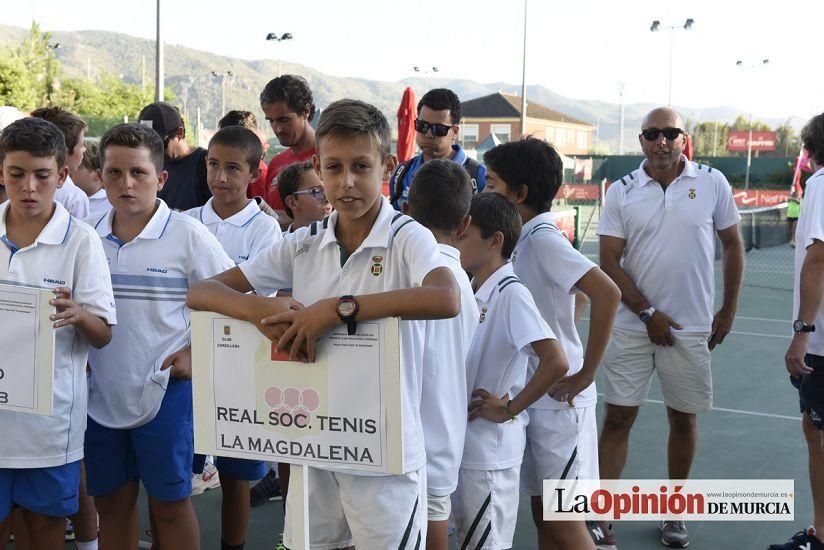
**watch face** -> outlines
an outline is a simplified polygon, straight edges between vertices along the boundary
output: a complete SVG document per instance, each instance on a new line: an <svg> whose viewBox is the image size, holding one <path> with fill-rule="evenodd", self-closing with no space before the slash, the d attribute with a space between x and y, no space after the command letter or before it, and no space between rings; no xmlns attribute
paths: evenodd
<svg viewBox="0 0 824 550"><path fill-rule="evenodd" d="M805 325L803 321L799 320L795 320L793 323L793 330L796 332L801 332L805 327Z"/></svg>
<svg viewBox="0 0 824 550"><path fill-rule="evenodd" d="M343 301L338 303L337 308L338 315L342 317L349 317L355 313L356 306L353 301Z"/></svg>

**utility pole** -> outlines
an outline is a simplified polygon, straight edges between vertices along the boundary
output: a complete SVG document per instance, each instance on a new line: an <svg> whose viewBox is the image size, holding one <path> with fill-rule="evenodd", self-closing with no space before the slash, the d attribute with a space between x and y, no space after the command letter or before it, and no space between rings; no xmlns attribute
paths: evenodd
<svg viewBox="0 0 824 550"><path fill-rule="evenodd" d="M624 137L625 115L625 111L623 95L625 83L623 82L618 82L620 103L619 112L619 135L618 154L623 156L624 152Z"/></svg>
<svg viewBox="0 0 824 550"><path fill-rule="evenodd" d="M156 82L155 101L164 101L164 48L161 23L161 0L157 0L156 23Z"/></svg>

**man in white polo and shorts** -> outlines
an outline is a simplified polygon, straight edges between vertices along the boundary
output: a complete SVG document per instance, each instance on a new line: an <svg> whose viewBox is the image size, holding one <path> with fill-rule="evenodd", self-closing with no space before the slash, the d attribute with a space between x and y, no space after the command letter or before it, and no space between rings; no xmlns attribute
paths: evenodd
<svg viewBox="0 0 824 550"><path fill-rule="evenodd" d="M659 375L669 422L668 471L670 479L688 479L698 440L696 415L712 407L712 389L710 351L724 340L732 327L743 271L743 249L738 229L740 219L728 181L718 170L688 160L683 153L686 137L682 118L671 108L658 108L645 115L639 140L646 158L638 169L610 185L599 226L601 267L621 289L622 297L611 342L605 354L603 369L606 416L599 444L600 478L619 479L627 458L629 433L641 405L645 403L654 371ZM660 526L662 544L680 549L690 544L684 521L663 521ZM721 240L724 289L722 307L713 315L715 288L714 266L716 233ZM596 530L603 538L600 544L616 544L608 525Z"/></svg>

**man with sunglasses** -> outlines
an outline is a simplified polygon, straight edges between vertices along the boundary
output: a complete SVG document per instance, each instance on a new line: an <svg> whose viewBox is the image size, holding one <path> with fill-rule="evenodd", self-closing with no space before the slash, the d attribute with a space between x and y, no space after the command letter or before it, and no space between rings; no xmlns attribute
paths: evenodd
<svg viewBox="0 0 824 550"><path fill-rule="evenodd" d="M657 108L644 117L639 142L646 158L638 169L614 182L608 190L599 226L601 267L621 289L622 298L611 339L603 363L606 416L599 444L600 478L619 479L626 461L630 430L640 407L645 402L654 371L659 377L669 422L668 471L670 479L688 479L698 440L696 414L710 410L713 401L709 351L722 342L732 327L743 272L744 254L738 230L740 219L728 181L718 170L688 160L683 153L686 137L681 117L671 108ZM662 544L683 549L690 541L683 521L662 521L660 527ZM715 285L714 266L716 233L721 240L724 289L722 307L713 314ZM589 530L600 545L616 544L609 525L600 525Z"/></svg>
<svg viewBox="0 0 824 550"><path fill-rule="evenodd" d="M165 150L164 169L168 174L168 179L162 190L158 192L158 198L162 198L171 209L184 211L204 205L212 195L207 184L206 158L207 150L200 147L193 147L186 142L186 131L184 122L177 108L167 102L155 102L145 107L139 115L138 120L140 124L148 126L155 130L163 140Z"/></svg>
<svg viewBox="0 0 824 550"><path fill-rule="evenodd" d="M390 180L390 201L395 209L401 210L401 205L408 201L408 192L415 173L424 163L434 159L447 158L463 166L469 172L473 193L482 191L486 182L486 170L484 166L467 155L456 141L461 117L461 104L457 95L449 89L440 88L431 90L422 97L417 106L417 118L415 122L416 136L416 143L422 153L398 166Z"/></svg>

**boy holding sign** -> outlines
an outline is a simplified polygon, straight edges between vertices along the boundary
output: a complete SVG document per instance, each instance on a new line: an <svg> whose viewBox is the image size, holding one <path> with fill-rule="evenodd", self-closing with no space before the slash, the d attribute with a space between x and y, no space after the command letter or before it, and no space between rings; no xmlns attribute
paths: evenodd
<svg viewBox="0 0 824 550"><path fill-rule="evenodd" d="M367 475L340 467L308 468L311 548L413 548L426 538L426 506L425 457L420 412L424 323L412 319L452 318L460 312L460 292L450 269L445 267L433 234L410 218L397 213L381 194L382 182L390 177L397 163L390 151L391 134L388 122L377 108L356 100L342 100L332 103L321 115L316 135L318 154L312 159L334 211L329 218L289 234L255 258L191 288L188 299L189 307L209 310L252 322L281 349L289 350L293 360L300 356L313 361L315 341L335 326L345 324L352 330L358 322L400 315L403 362L404 473L399 475ZM288 311L288 303L246 293L256 288L292 288L294 298L309 306L298 311ZM291 534L287 525L284 544L291 547Z"/></svg>
<svg viewBox="0 0 824 550"><path fill-rule="evenodd" d="M51 416L40 416L5 410L0 411L0 523L0 547L5 547L11 528L13 508L20 509L14 516L14 530L18 548L55 549L64 547L65 516L76 513L87 403L86 374L85 368L89 345L99 348L109 343L115 318L114 300L105 257L99 240L89 226L73 218L53 197L67 176L65 139L59 129L51 123L37 118L25 118L10 124L0 136L1 183L5 186L10 200L0 207L0 281L6 285L54 289L56 313L52 317L55 330L53 401ZM4 341L1 348L8 349L18 343ZM0 361L0 369L17 367Z"/></svg>

